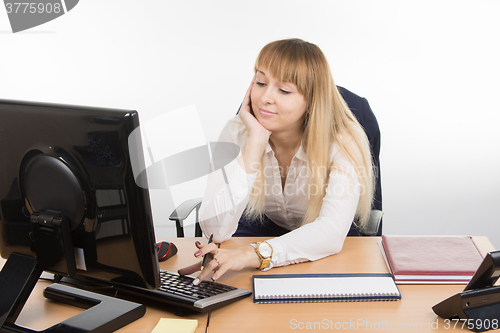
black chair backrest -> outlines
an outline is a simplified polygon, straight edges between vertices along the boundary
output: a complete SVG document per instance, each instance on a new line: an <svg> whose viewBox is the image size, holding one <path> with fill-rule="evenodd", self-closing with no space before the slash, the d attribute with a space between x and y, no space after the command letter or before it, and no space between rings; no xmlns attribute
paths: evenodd
<svg viewBox="0 0 500 333"><path fill-rule="evenodd" d="M369 141L371 151L375 170L376 181L375 185L374 200L371 208L382 211L382 200L381 181L379 156L381 143L379 126L376 118L368 103L367 99L361 97L342 87L338 86L339 91L349 107L361 125L364 129ZM377 235L382 235L382 223L380 223L379 229Z"/></svg>

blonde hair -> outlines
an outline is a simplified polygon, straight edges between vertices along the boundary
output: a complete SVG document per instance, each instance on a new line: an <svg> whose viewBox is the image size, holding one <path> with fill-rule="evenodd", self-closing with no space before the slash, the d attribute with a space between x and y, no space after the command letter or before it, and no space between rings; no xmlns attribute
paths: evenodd
<svg viewBox="0 0 500 333"><path fill-rule="evenodd" d="M302 225L312 222L318 217L328 185L330 170L344 171L330 161L332 145L336 144L352 163L356 169L359 182L361 186L360 197L355 217L359 220L357 225L362 226L368 221L374 192L374 179L371 155L368 140L363 129L343 99L334 83L327 60L320 48L314 44L298 39L287 39L272 42L268 44L260 51L255 64L255 72L265 69L281 82L290 82L296 85L299 91L305 98L307 102L307 112L302 141L303 148L306 152L309 184L319 190L314 194L310 193L308 207L303 219ZM264 211L264 176L262 162L245 214L250 218L256 218L261 217Z"/></svg>

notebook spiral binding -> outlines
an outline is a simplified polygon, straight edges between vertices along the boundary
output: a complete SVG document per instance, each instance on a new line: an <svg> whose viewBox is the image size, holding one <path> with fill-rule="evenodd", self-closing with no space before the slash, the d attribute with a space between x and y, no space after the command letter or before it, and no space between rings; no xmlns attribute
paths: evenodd
<svg viewBox="0 0 500 333"><path fill-rule="evenodd" d="M338 302L349 302L356 301L354 302L375 301L393 301L397 294L345 294L333 295L325 294L313 295L308 294L304 295L270 295L257 297L255 298L256 302L261 303L315 303Z"/></svg>

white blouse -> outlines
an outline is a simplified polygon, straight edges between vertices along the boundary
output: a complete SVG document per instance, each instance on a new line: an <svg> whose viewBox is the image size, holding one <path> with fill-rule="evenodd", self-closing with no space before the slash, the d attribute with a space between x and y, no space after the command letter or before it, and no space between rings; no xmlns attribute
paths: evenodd
<svg viewBox="0 0 500 333"><path fill-rule="evenodd" d="M327 189L318 218L308 224L301 226L301 220L306 212L308 201L308 194L317 190L308 184L306 155L301 145L293 158L289 169L284 187L282 185L279 164L268 142L263 159L263 167L266 184L265 189L265 213L274 223L291 231L281 236L266 241L274 248L270 267L281 266L311 260L316 260L340 252L354 217L359 200L360 186L354 166L336 145L332 148L331 159L337 168L331 170ZM229 120L220 135L219 142L229 142L237 144L240 148L240 155L226 166L209 175L206 190L200 211L200 225L205 235L213 234L213 241L219 243L229 239L236 231L240 217L245 209L257 174L246 174L238 162L248 134L238 115Z"/></svg>

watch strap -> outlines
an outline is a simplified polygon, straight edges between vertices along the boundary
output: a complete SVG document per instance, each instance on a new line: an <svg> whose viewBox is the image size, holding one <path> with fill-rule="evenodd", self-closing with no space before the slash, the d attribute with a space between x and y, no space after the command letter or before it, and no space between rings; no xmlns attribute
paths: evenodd
<svg viewBox="0 0 500 333"><path fill-rule="evenodd" d="M257 255L258 255L261 260L261 264L259 268L257 269L261 270L265 270L268 269L271 263L272 255L272 249L271 245L269 243L265 242L255 242L251 244L250 245L254 247ZM265 243L270 247L271 247L271 256L267 257L265 257L260 253L259 248L259 247L261 243Z"/></svg>

